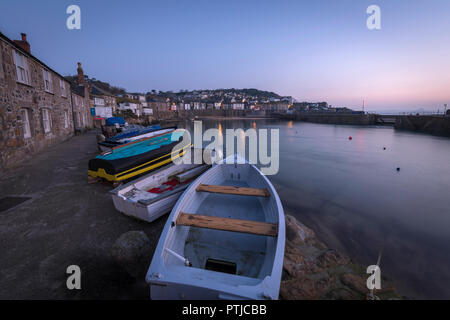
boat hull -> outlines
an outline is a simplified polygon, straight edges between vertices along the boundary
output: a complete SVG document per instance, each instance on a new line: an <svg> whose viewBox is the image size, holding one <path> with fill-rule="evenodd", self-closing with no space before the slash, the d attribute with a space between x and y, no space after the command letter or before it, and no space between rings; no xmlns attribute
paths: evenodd
<svg viewBox="0 0 450 320"><path fill-rule="evenodd" d="M129 179L147 172L150 172L170 163L174 160L184 155L190 146L188 145L172 151L172 148L177 144L176 143L164 147L164 148L157 149L157 153L147 154L136 159L120 159L115 163L111 161L102 161L99 159L93 159L89 161L89 167L88 174L92 177L104 178L109 181L121 181Z"/></svg>
<svg viewBox="0 0 450 320"><path fill-rule="evenodd" d="M149 205L145 205L138 203L127 201L117 195L113 195L112 197L115 208L120 212L126 215L148 222L152 222L167 213L171 210L182 193L183 193L184 189L180 189L177 193L173 193L169 196Z"/></svg>
<svg viewBox="0 0 450 320"><path fill-rule="evenodd" d="M88 166L88 175L94 177L103 178L109 181L123 181L154 170L170 163L174 160L184 155L191 146L189 142L181 141L181 137L172 141L172 133L168 133L157 137L152 138L115 149L111 152L106 154L102 154L89 161Z"/></svg>
<svg viewBox="0 0 450 320"><path fill-rule="evenodd" d="M174 125L173 127L161 128L162 127L149 129L142 133L136 133L133 135L115 138L115 137L110 138L98 143L99 149L103 152L110 151L114 148L120 147L125 145L129 143L138 142L139 140L148 139L153 137L162 133L166 133L178 129Z"/></svg>
<svg viewBox="0 0 450 320"><path fill-rule="evenodd" d="M155 282L150 284L150 295L153 300L251 300L251 298L232 294L226 291L222 291L215 289L208 289L204 287L195 286L191 285L185 285L177 283L169 283Z"/></svg>
<svg viewBox="0 0 450 320"><path fill-rule="evenodd" d="M284 211L275 189L268 179L254 166L247 164L243 165L221 164L214 167L195 180L178 200L168 219L156 249L146 277L152 299L278 299L284 255L285 233ZM224 229L220 230L205 229L178 224L178 218L184 212L195 214L207 214L212 217L230 218L278 224L277 237L242 233ZM240 184L244 187L265 188L269 193L270 197L253 197L245 195L210 195L205 192L196 192L200 184L219 185L226 185L226 183ZM218 271L218 269L208 269L205 264L211 259L234 265L235 270L231 272Z"/></svg>
<svg viewBox="0 0 450 320"><path fill-rule="evenodd" d="M147 222L151 222L171 211L177 200L195 178L211 167L211 154L205 151L206 163L200 164L194 164L195 153L199 153L203 154L203 150L196 149L186 153L191 157L191 162L185 163L183 158L180 164L171 164L118 187L110 192L112 197L115 208L120 212L124 214Z"/></svg>

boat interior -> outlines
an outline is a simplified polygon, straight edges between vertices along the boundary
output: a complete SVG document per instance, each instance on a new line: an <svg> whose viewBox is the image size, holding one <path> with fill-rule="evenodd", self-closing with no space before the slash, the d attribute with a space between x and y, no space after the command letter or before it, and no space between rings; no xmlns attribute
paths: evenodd
<svg viewBox="0 0 450 320"><path fill-rule="evenodd" d="M156 199L178 188L191 182L204 171L207 169L206 165L184 164L180 165L172 165L169 167L164 167L158 172L156 172L143 179L141 179L118 192L120 195L131 201L137 202L141 200L145 200Z"/></svg>
<svg viewBox="0 0 450 320"><path fill-rule="evenodd" d="M185 157L190 157L190 163L170 164L126 185L122 187L118 193L118 195L125 198L130 201L137 202L141 200L156 200L182 186L190 183L202 173L211 166L204 164L194 164L194 157L196 153L202 152L202 150L195 149L188 154L187 152ZM208 153L206 153L207 158L212 156ZM212 161L210 157L208 161Z"/></svg>
<svg viewBox="0 0 450 320"><path fill-rule="evenodd" d="M216 166L204 173L188 190L177 207L178 215L167 235L165 246L168 250L163 253L165 266L184 264L180 257L186 259L184 265L188 268L195 268L250 278L262 279L271 274L277 241L278 217L278 208L275 198L271 193L265 179L253 166L246 164L227 164Z"/></svg>

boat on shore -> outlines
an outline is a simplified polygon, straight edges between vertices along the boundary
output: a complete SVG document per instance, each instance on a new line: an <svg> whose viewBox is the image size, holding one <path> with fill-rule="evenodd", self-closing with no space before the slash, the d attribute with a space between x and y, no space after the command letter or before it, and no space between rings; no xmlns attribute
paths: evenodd
<svg viewBox="0 0 450 320"><path fill-rule="evenodd" d="M146 280L150 287L150 299L278 299L283 264L285 240L285 224L283 207L274 187L270 182L254 165L223 162L205 172L190 185L178 200L169 217L162 233L146 276Z"/></svg>
<svg viewBox="0 0 450 320"><path fill-rule="evenodd" d="M150 138L157 135L170 132L175 130L178 128L175 126L163 128L158 125L154 125L156 126L147 127L143 129L137 129L129 131L124 132L116 135L103 141L98 142L98 147L102 152L109 151L114 148L120 146L143 139Z"/></svg>
<svg viewBox="0 0 450 320"><path fill-rule="evenodd" d="M140 141L136 141L107 151L90 160L88 166L88 175L97 178L103 178L109 181L123 181L151 171L168 164L174 160L184 155L187 149L191 147L190 142L181 139L184 131L180 130L162 134Z"/></svg>
<svg viewBox="0 0 450 320"><path fill-rule="evenodd" d="M211 167L211 164L195 164L192 160L190 163L170 164L153 172L119 187L111 191L113 202L116 209L126 215L131 216L144 221L151 222L170 211L182 193L198 176ZM203 152L203 150L199 149L190 151L192 155L197 152ZM209 163L212 162L210 157Z"/></svg>

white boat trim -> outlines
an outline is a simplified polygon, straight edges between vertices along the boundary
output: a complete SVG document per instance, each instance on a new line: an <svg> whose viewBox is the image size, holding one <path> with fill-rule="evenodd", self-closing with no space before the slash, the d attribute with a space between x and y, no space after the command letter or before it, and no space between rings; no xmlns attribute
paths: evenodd
<svg viewBox="0 0 450 320"><path fill-rule="evenodd" d="M210 166L206 164L175 164L173 163L156 170L144 176L122 185L110 191L114 205L117 211L121 212L126 215L148 222L152 222L163 215L170 212L180 196L191 183L183 183L177 186L172 190L164 192L160 194L155 194L151 197L143 198L136 197L131 199L124 195L133 190L146 194L146 192L138 190L148 190L148 187L154 187L159 186L166 181L169 176L173 176L188 171L197 171L199 175L208 169ZM191 152L184 155L194 157L194 152L204 152L201 150L195 150Z"/></svg>
<svg viewBox="0 0 450 320"><path fill-rule="evenodd" d="M177 218L190 194L194 192L198 185L203 182L205 177L212 174L221 165L226 165L222 162L206 172L192 183L178 200L169 217L162 233L146 276L146 280L150 287L152 299L278 299L283 264L285 240L285 224L283 207L274 187L264 174L255 166L247 163L254 170L261 175L265 186L270 193L270 197L274 202L278 215L278 235L268 249L274 250L273 263L270 270L270 274L262 278L256 278L207 270L202 268L188 267L181 265L164 263L166 248L170 247L172 251L177 251L171 248L169 241L173 241L174 236L169 237L169 234L175 232ZM184 255L177 252L180 256ZM243 161L242 157L239 162Z"/></svg>

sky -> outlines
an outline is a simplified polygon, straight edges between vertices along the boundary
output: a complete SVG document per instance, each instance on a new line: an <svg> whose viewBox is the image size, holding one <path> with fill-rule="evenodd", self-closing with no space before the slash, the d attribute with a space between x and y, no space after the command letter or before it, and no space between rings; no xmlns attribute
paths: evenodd
<svg viewBox="0 0 450 320"><path fill-rule="evenodd" d="M325 101L335 106L345 106L360 110L365 99L366 110L408 110L422 108L429 110L443 109L445 103L450 104L450 0L359 0L269 1L223 0L105 1L101 0L69 1L0 0L0 31L12 39L20 39L20 32L26 33L34 55L63 75L76 74L76 62L81 61L86 75L125 88L130 92L146 92L153 89L167 91L226 88L256 88L291 96L301 101ZM67 6L77 4L81 10L81 30L69 30L66 26ZM366 25L368 5L379 5L381 12L381 30L369 30Z"/></svg>

